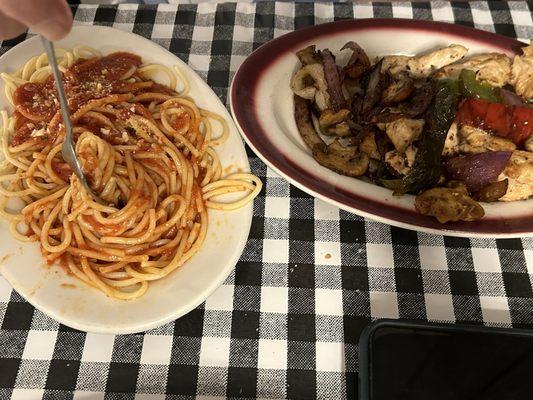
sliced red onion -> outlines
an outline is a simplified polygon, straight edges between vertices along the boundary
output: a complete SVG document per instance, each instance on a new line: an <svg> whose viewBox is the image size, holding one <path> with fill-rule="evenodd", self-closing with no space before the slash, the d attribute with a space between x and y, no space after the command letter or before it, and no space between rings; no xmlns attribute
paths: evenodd
<svg viewBox="0 0 533 400"><path fill-rule="evenodd" d="M476 192L483 188L490 183L495 182L505 167L512 153L509 151L498 151L494 152L488 152L475 154L461 155L455 156L447 159L444 163L447 172L451 178L464 182L470 192Z"/></svg>
<svg viewBox="0 0 533 400"><path fill-rule="evenodd" d="M416 117L424 113L428 109L432 102L435 95L435 85L431 82L429 82L416 89L414 94L410 101L399 105L398 109L399 109L401 113L404 113L412 117Z"/></svg>
<svg viewBox="0 0 533 400"><path fill-rule="evenodd" d="M500 92L503 104L507 105L516 106L523 106L525 105L522 99L516 94L515 93L505 89L501 89Z"/></svg>
<svg viewBox="0 0 533 400"><path fill-rule="evenodd" d="M383 59L377 64L375 65L370 73L367 87L365 93L361 111L363 115L368 113L376 104L381 97L382 88L380 83L382 83L382 77L381 70Z"/></svg>
<svg viewBox="0 0 533 400"><path fill-rule="evenodd" d="M346 76L345 70L342 68L338 66L337 65L337 70L339 77L340 82L343 82Z"/></svg>
<svg viewBox="0 0 533 400"><path fill-rule="evenodd" d="M322 65L323 63L325 77L328 87L328 92L330 96L331 104L334 111L337 111L341 109L346 107L346 99L345 99L342 91L341 82L336 64L332 54L328 49L321 51Z"/></svg>

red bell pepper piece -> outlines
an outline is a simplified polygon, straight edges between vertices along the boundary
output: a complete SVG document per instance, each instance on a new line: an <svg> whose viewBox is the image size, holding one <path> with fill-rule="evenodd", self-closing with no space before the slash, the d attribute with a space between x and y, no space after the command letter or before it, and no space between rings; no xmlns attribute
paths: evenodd
<svg viewBox="0 0 533 400"><path fill-rule="evenodd" d="M498 103L493 103L480 99L469 98L464 100L460 106L455 120L460 124L467 124L488 130L495 134L506 138L517 144L523 143L527 138L533 134L533 110L522 106L508 106Z"/></svg>
<svg viewBox="0 0 533 400"><path fill-rule="evenodd" d="M521 142L529 138L533 133L533 110L525 107L521 107L515 106L513 112L513 130L518 134L514 136L519 136Z"/></svg>

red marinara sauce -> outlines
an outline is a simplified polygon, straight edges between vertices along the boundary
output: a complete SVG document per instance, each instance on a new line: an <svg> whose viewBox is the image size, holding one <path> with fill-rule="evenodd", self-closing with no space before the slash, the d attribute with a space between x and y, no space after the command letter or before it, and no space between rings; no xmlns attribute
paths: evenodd
<svg viewBox="0 0 533 400"><path fill-rule="evenodd" d="M84 103L92 99L98 99L114 93L122 84L121 78L131 70L140 66L142 61L140 57L134 54L123 52L115 52L104 57L80 60L68 69L63 75L62 79L71 112L75 111ZM59 104L56 95L53 77L51 75L44 83L33 83L29 82L22 85L14 92L13 99L17 111L29 121L49 121L59 109Z"/></svg>

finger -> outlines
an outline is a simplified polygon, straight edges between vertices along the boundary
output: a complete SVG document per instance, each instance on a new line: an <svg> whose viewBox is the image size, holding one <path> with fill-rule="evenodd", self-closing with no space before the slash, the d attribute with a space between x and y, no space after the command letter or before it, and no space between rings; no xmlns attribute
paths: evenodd
<svg viewBox="0 0 533 400"><path fill-rule="evenodd" d="M70 31L72 24L72 15L70 9L65 0L0 0L0 7L5 15L25 25L30 27L35 31L51 40L58 40L65 36Z"/></svg>
<svg viewBox="0 0 533 400"><path fill-rule="evenodd" d="M13 38L19 35L25 31L26 27L22 24L6 16L0 11L0 40L9 39Z"/></svg>

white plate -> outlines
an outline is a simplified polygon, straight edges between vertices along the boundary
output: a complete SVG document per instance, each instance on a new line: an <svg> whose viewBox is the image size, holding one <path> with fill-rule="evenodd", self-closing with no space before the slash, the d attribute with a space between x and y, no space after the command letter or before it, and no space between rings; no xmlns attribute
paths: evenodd
<svg viewBox="0 0 533 400"><path fill-rule="evenodd" d="M455 236L476 237L506 237L533 236L533 199L519 202L484 204L486 215L481 221L440 224L433 218L418 214L414 208L414 196L395 197L390 190L360 180L335 173L317 163L301 138L294 119L293 95L290 89L290 80L299 63L295 52L314 43L318 49L330 48L341 65L346 62L351 53L347 51L338 52L345 42L355 40L371 57L398 54L412 55L454 43L464 44L470 50L470 54L495 51L513 56L522 44L515 40L491 33L456 25L426 21L394 19L366 19L361 20L348 20L325 24L295 31L282 36L262 46L246 59L235 75L231 88L230 105L236 123L246 141L264 162L292 183L308 193L349 211L384 223L425 232Z"/></svg>
<svg viewBox="0 0 533 400"><path fill-rule="evenodd" d="M244 248L251 224L252 203L238 210L225 212L209 210L209 226L206 239L200 251L182 267L163 279L150 283L147 293L141 298L130 301L115 300L71 277L59 266L46 266L41 256L38 243L20 243L9 234L7 221L0 221L0 272L17 292L37 308L63 324L82 331L121 334L138 332L157 327L182 316L202 303L228 276L236 264ZM230 126L229 139L216 149L224 166L232 166L248 172L249 166L244 147L228 112L217 96L195 72L178 58L158 45L137 35L107 27L89 26L78 26L63 40L57 43L57 47L70 48L82 44L91 46L106 54L119 50L132 52L142 56L144 62L156 62L169 66L178 65L191 84L190 95L199 106L222 115ZM39 37L33 37L10 50L0 58L0 72L12 72L20 67L29 58L43 52ZM0 83L0 108L10 108Z"/></svg>

